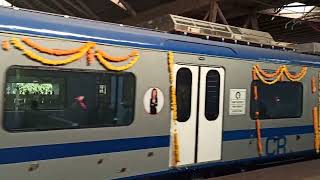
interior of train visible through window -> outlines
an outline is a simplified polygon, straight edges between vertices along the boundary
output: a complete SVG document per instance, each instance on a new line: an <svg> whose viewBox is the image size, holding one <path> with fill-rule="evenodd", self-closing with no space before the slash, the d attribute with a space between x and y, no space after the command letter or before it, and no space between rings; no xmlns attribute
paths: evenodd
<svg viewBox="0 0 320 180"><path fill-rule="evenodd" d="M26 67L11 67L7 72L7 76L5 100L4 127L9 131L29 131L74 128L81 128L111 126L121 126L128 125L133 121L135 94L135 76L131 73L107 73L96 71L86 71L86 72L74 70L64 71L37 69Z"/></svg>

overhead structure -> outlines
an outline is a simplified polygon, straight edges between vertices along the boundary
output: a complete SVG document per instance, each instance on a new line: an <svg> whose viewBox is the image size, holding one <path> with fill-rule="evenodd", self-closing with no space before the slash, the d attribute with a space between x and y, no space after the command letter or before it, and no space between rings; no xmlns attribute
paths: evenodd
<svg viewBox="0 0 320 180"><path fill-rule="evenodd" d="M209 22L213 22L213 23L217 22L217 15L220 18L223 23L224 24L228 25L228 23L220 7L219 8L218 0L212 0L210 4L210 8L203 20L208 20Z"/></svg>
<svg viewBox="0 0 320 180"><path fill-rule="evenodd" d="M222 41L232 41L233 43L237 43L262 47L274 48L289 49L294 49L296 48L294 44L281 42L276 42L269 33L265 32L236 27L227 25L198 20L175 15L167 15L156 19L139 25L143 27L147 28L159 30L167 32L187 34L196 35L201 36L208 39L214 39Z"/></svg>
<svg viewBox="0 0 320 180"><path fill-rule="evenodd" d="M89 0L48 0L44 1L38 0L26 0L22 1L12 0L7 0L8 2L17 7L54 13L77 17L124 24L135 25L143 23L169 14L173 14L191 18L201 20L240 27L269 32L277 41L288 41L294 43L306 43L311 41L310 36L313 36L312 41L320 42L320 7L320 2L317 0L283 0L279 1L271 0L182 0L153 0L149 1L143 0ZM296 15L295 18L288 17L288 15ZM293 7L298 12L292 12ZM303 16L297 17L299 14Z"/></svg>
<svg viewBox="0 0 320 180"><path fill-rule="evenodd" d="M303 53L309 54L320 55L320 43L307 43L303 44L299 44L297 47L297 51Z"/></svg>
<svg viewBox="0 0 320 180"><path fill-rule="evenodd" d="M111 1L123 9L129 12L132 16L136 16L136 12L135 11L131 6L131 5L124 0L111 0Z"/></svg>

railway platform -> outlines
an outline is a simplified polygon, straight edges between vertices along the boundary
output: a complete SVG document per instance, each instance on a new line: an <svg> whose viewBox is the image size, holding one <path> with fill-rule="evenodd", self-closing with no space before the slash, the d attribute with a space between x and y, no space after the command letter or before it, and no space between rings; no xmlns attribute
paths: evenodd
<svg viewBox="0 0 320 180"><path fill-rule="evenodd" d="M212 178L206 179L209 180L320 180L320 159L315 159L317 160L312 160L295 163L285 165L277 166L261 169L245 172L230 175Z"/></svg>

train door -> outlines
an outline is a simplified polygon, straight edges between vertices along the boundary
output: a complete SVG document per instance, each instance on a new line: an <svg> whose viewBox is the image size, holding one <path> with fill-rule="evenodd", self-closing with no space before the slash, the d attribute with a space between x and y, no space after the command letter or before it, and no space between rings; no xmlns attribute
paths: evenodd
<svg viewBox="0 0 320 180"><path fill-rule="evenodd" d="M179 156L179 162L175 165L180 166L203 162L221 160L222 134L223 100L224 84L224 69L220 68L179 65L175 64L175 75L177 102L177 107L178 119L176 123L172 122L172 132L176 131L177 138L175 142L171 140L171 151L172 156ZM171 157L172 159L176 157Z"/></svg>
<svg viewBox="0 0 320 180"><path fill-rule="evenodd" d="M197 162L201 162L212 161L221 159L222 139L222 127L223 113L224 79L224 69L222 68L200 67L199 97L198 101L199 105L198 114L198 122L197 155Z"/></svg>

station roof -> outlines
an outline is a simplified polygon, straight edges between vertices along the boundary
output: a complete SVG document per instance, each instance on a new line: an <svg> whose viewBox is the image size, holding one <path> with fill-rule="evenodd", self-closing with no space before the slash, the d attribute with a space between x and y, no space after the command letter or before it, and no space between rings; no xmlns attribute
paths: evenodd
<svg viewBox="0 0 320 180"><path fill-rule="evenodd" d="M44 1L38 0L26 0L22 1L12 0L6 0L14 6L29 9L78 17L103 21L134 25L168 14L175 14L198 19L203 19L211 8L212 0L152 0L148 1L144 0L89 0L48 0ZM320 42L320 11L318 7L320 4L319 0L283 0L279 1L269 0L219 0L219 5L225 17L230 25L244 27L248 18L255 17L257 20L257 24L254 28L268 32L277 40L298 43L311 42ZM283 11L289 3L297 3L297 1L304 4L291 6L300 12ZM284 15L301 13L296 20ZM301 6L306 10L306 5L311 10L301 12Z"/></svg>

